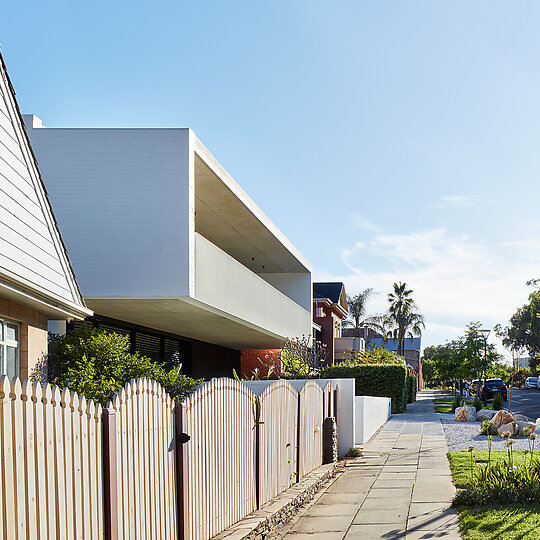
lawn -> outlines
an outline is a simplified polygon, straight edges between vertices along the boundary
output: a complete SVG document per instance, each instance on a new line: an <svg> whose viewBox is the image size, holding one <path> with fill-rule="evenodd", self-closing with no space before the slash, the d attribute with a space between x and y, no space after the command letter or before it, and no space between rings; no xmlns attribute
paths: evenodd
<svg viewBox="0 0 540 540"><path fill-rule="evenodd" d="M453 413L452 409L452 405L453 398L438 398L434 400L434 406L435 412L440 413ZM474 398L467 398L464 400L467 405L472 406ZM491 409L493 405L489 405L484 408Z"/></svg>
<svg viewBox="0 0 540 540"><path fill-rule="evenodd" d="M540 504L518 505L504 506L496 505L459 508L463 539L468 540L507 540L522 539L531 540L540 538ZM466 451L459 452L448 452L448 457L455 485L459 488L464 487L470 475L470 454ZM487 462L488 458L488 451L474 451L473 456L478 463ZM526 453L521 451L513 451L513 462L518 465L526 459ZM503 451L491 451L491 461L498 461L507 458L507 453Z"/></svg>

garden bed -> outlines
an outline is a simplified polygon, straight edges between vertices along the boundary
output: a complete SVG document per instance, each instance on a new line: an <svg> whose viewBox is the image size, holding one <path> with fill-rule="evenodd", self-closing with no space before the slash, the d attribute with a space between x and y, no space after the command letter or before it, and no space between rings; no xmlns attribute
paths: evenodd
<svg viewBox="0 0 540 540"><path fill-rule="evenodd" d="M510 504L506 505L496 504L479 506L459 507L459 509L463 540L514 540L520 539L531 540L540 538L540 504ZM454 482L457 488L464 488L470 477L470 454L466 451L447 453L451 468ZM524 452L513 451L513 463L518 466L526 462L530 457ZM482 465L486 463L488 458L488 452L475 450L473 454L475 461ZM491 451L491 463L507 459L507 451Z"/></svg>
<svg viewBox="0 0 540 540"><path fill-rule="evenodd" d="M480 435L480 422L454 422L454 414L440 414L440 420L444 431L447 444L449 451L455 451L466 450L471 446L478 450L488 450L488 437L485 435ZM515 437L514 450L529 450L528 439L524 437ZM491 450L505 450L505 440L497 436L493 436ZM540 450L540 441L535 446L535 451Z"/></svg>

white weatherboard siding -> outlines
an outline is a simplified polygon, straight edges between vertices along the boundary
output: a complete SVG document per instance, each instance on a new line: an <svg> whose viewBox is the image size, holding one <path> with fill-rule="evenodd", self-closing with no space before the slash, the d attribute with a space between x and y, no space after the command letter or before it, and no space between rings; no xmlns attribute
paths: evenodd
<svg viewBox="0 0 540 540"><path fill-rule="evenodd" d="M84 316L90 313L83 304L65 252L22 124L13 92L2 63L0 81L0 289L3 296L32 306L52 315Z"/></svg>
<svg viewBox="0 0 540 540"><path fill-rule="evenodd" d="M61 226L67 231L64 236L87 304L99 314L167 332L237 349L276 347L286 338L311 333L311 266L245 193L189 129L70 129L44 128L36 117L27 116L26 123Z"/></svg>

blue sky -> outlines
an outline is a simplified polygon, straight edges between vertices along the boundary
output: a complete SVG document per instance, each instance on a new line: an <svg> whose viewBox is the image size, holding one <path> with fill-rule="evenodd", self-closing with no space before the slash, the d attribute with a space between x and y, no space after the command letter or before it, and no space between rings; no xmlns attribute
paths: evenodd
<svg viewBox="0 0 540 540"><path fill-rule="evenodd" d="M350 294L372 286L376 292L369 307L372 312L384 310L386 293L396 279L408 282L427 321L424 346L455 338L470 320L480 320L487 326L506 321L527 296L526 279L540 276L540 223L538 216L540 161L540 32L540 3L528 2L339 1L209 2L56 2L11 3L1 8L0 43L23 112L37 114L48 126L154 126L191 127L225 167L313 264L315 280L343 280Z"/></svg>

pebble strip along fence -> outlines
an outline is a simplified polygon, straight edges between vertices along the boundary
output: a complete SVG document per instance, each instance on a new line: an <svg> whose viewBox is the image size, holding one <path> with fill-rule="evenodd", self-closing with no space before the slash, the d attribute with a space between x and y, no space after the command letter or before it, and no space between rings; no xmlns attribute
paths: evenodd
<svg viewBox="0 0 540 540"><path fill-rule="evenodd" d="M127 384L105 409L70 392L48 385L0 377L0 540L66 539L133 540L158 538L162 540L207 540L264 504L322 463L322 419L333 410L329 385L323 390L313 381L308 381L299 393L285 380L275 381L258 397L241 382L230 379L213 379L180 403L175 403L159 384L145 379L134 380Z"/></svg>

